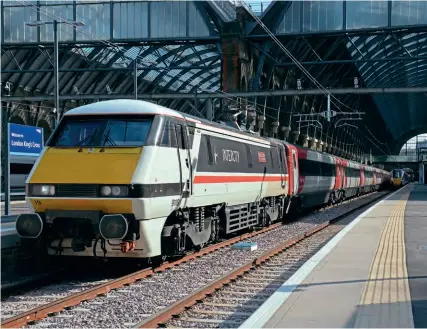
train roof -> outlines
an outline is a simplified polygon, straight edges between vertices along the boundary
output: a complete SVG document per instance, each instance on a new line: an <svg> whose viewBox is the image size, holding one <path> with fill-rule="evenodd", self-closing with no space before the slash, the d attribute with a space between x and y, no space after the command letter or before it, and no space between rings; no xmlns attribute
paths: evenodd
<svg viewBox="0 0 427 329"><path fill-rule="evenodd" d="M154 115L156 114L177 117L183 119L183 115L177 111L149 102L140 100L120 99L115 100L111 100L88 104L70 110L65 113L64 116L83 115L93 115L116 114L123 114L127 115L132 114L150 114Z"/></svg>

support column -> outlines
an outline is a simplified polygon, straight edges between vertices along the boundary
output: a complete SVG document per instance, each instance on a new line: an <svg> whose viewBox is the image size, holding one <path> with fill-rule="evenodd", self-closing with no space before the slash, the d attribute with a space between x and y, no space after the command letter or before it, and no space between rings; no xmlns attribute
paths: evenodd
<svg viewBox="0 0 427 329"><path fill-rule="evenodd" d="M238 7L236 10L236 20L229 22L223 24L221 31L222 65L222 74L221 79L222 91L229 93L241 91L247 91L247 84L249 75L251 71L251 65L249 47L244 38L246 23L250 18L244 8ZM234 97L232 100L222 99L222 103L226 110L228 105L236 103ZM242 81L244 81L243 86L242 85Z"/></svg>
<svg viewBox="0 0 427 329"><path fill-rule="evenodd" d="M209 97L206 101L205 105L206 107L206 118L211 121L213 120L213 108L212 99L210 98Z"/></svg>

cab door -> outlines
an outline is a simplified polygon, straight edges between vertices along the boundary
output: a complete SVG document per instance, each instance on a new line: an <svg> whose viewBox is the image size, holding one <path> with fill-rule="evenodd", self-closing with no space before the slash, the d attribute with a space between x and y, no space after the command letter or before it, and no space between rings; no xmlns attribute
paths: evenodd
<svg viewBox="0 0 427 329"><path fill-rule="evenodd" d="M177 154L180 172L181 192L182 197L185 198L189 197L192 193L192 181L191 177L192 175L192 171L191 156L189 146L189 141L187 133L187 127L180 123L175 123L175 129L177 144Z"/></svg>

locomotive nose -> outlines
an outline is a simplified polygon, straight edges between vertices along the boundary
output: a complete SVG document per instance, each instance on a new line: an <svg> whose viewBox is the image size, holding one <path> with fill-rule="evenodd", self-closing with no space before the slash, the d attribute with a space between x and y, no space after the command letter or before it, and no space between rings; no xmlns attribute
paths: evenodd
<svg viewBox="0 0 427 329"><path fill-rule="evenodd" d="M23 238L38 238L42 232L43 228L43 222L41 218L38 214L22 214L17 217L16 223L16 230L18 235Z"/></svg>

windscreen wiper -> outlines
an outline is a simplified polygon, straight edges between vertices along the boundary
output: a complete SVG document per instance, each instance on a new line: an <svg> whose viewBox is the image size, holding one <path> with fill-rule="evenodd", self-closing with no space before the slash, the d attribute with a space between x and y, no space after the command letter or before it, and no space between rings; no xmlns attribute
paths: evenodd
<svg viewBox="0 0 427 329"><path fill-rule="evenodd" d="M93 140L93 139L96 134L96 132L92 134L87 136L87 137L75 144L74 146L82 146L85 142L89 142L87 141Z"/></svg>
<svg viewBox="0 0 427 329"><path fill-rule="evenodd" d="M112 138L108 135L105 139L104 143L106 144L108 141L111 145L112 146L117 146L117 145Z"/></svg>
<svg viewBox="0 0 427 329"><path fill-rule="evenodd" d="M109 136L111 129L111 125L105 134L105 137L103 142L104 146L107 142L108 141L111 145L112 146L116 146L116 144L113 139Z"/></svg>

